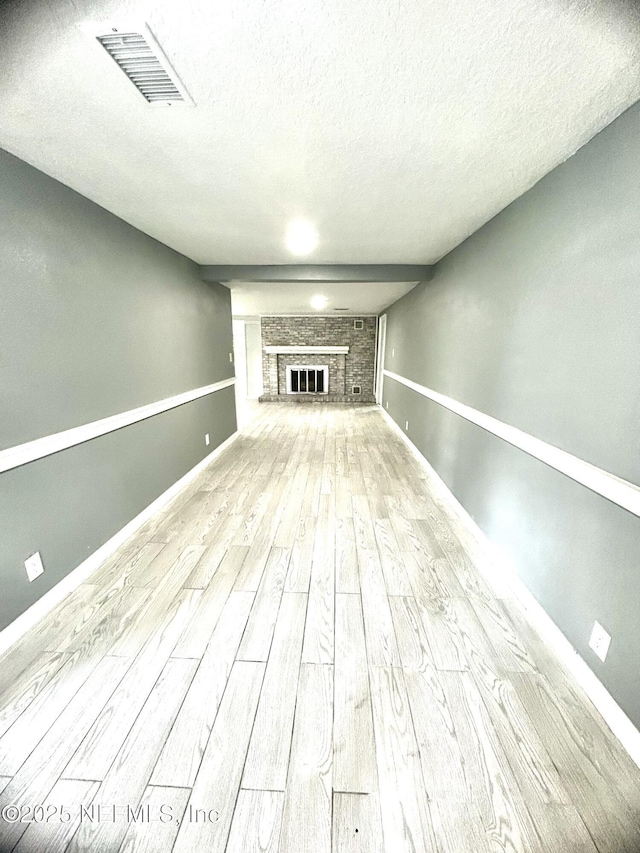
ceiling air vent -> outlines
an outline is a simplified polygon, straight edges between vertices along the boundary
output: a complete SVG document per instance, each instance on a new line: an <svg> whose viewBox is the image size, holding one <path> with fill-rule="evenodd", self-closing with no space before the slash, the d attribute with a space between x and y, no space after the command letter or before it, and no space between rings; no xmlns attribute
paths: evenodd
<svg viewBox="0 0 640 853"><path fill-rule="evenodd" d="M145 23L134 26L113 26L104 24L97 28L93 28L94 36L151 106L196 106Z"/></svg>

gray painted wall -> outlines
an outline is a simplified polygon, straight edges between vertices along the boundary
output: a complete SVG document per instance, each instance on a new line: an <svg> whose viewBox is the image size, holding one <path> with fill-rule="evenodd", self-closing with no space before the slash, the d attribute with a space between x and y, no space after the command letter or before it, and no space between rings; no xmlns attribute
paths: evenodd
<svg viewBox="0 0 640 853"><path fill-rule="evenodd" d="M219 284L201 282L198 265L140 232L87 199L7 153L0 150L0 450L233 376L230 291ZM0 629L10 622L236 430L234 388L227 389L20 468L0 474ZM45 562L45 574L29 585L22 561L37 549ZM205 447L204 433L210 432L211 446Z"/></svg>
<svg viewBox="0 0 640 853"><path fill-rule="evenodd" d="M388 310L386 368L491 415L632 482L640 483L640 105L636 105L439 263L432 280L418 286ZM518 450L387 377L383 401L398 424L409 420L409 435L491 540L507 551L528 587L635 723L640 727L640 636L637 613L640 602L640 520ZM614 637L605 665L587 647L594 618L601 622Z"/></svg>

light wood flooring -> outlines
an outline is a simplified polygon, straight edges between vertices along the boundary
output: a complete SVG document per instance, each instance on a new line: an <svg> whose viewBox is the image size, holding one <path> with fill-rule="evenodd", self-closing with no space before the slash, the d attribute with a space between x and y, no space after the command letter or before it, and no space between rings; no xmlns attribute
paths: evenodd
<svg viewBox="0 0 640 853"><path fill-rule="evenodd" d="M583 695L529 625L505 588L491 586L477 567L478 558L435 484L373 406L263 404L235 442L168 507L0 659L0 853L38 851L265 853L486 853L490 851L569 853L636 853L640 850L640 773Z"/></svg>

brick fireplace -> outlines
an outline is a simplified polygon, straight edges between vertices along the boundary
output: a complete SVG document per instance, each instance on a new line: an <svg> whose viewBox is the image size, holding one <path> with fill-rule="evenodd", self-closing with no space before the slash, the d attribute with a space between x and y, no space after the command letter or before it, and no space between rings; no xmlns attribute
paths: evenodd
<svg viewBox="0 0 640 853"><path fill-rule="evenodd" d="M310 402L374 402L373 386L375 355L376 317L279 316L281 317L261 317L264 394L260 397L261 401ZM287 367L328 367L328 387L321 392L301 393L287 393Z"/></svg>

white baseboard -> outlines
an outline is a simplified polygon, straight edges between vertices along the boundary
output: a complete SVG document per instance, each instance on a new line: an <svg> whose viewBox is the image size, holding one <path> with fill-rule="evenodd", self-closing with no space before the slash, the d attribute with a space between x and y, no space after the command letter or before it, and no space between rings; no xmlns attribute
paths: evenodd
<svg viewBox="0 0 640 853"><path fill-rule="evenodd" d="M613 733L638 767L640 767L640 732L595 674L521 580L514 565L484 534L473 519L451 492L439 475L406 434L381 406L380 411L393 430L399 435L428 474L442 499L459 519L469 539L462 544L470 546L484 577L502 594L506 587L518 602L529 622L547 643L587 695Z"/></svg>
<svg viewBox="0 0 640 853"><path fill-rule="evenodd" d="M228 447L235 441L240 433L236 431L164 492L87 558L4 629L0 633L0 655L4 652L29 630L33 627L70 593L89 578L92 573L147 521L161 509L165 507L205 468Z"/></svg>

